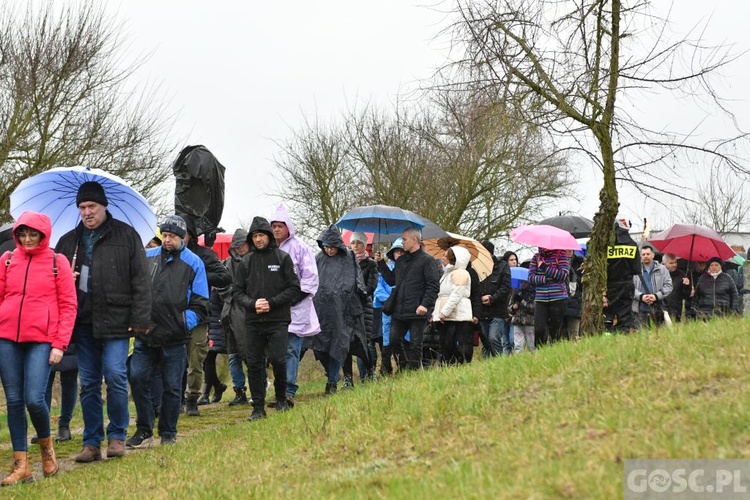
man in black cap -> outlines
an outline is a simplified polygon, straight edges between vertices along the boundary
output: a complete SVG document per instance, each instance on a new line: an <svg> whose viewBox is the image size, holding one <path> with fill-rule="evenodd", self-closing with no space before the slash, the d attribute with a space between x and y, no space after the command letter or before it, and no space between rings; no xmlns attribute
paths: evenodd
<svg viewBox="0 0 750 500"><path fill-rule="evenodd" d="M110 421L105 432L108 440L107 458L124 456L126 431L129 423L127 369L126 365L130 337L148 331L151 312L151 288L146 258L140 236L130 225L115 219L107 210L108 201L103 187L98 182L84 182L79 188L76 200L82 223L59 239L56 251L65 255L71 263L76 279L78 295L78 311L73 336L77 351L81 389L80 396L84 428L82 452L75 457L76 462L85 463L102 459L101 444L105 437L103 416L102 379L107 383L107 411Z"/></svg>
<svg viewBox="0 0 750 500"><path fill-rule="evenodd" d="M268 357L273 369L277 412L289 409L286 399L286 361L288 346L288 327L291 321L291 303L301 295L300 282L295 272L293 262L289 254L277 248L270 223L265 218L255 217L248 232L248 241L252 251L244 257L234 277L233 297L246 311L246 361L248 368L253 410L249 420L253 421L265 417L266 377L264 357Z"/></svg>

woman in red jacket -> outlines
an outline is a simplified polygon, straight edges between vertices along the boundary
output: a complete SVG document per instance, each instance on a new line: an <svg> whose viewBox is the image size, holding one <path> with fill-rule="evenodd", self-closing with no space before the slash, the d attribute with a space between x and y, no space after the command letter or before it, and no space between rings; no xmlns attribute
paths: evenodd
<svg viewBox="0 0 750 500"><path fill-rule="evenodd" d="M7 400L7 419L13 448L14 464L10 473L2 482L2 486L33 480L27 453L27 429L26 408L36 430L41 451L43 476L51 476L57 472L58 467L51 439L49 411L45 399L45 392L51 366L59 362L68 345L77 313L77 301L74 280L69 263L63 255L55 255L48 245L51 232L51 221L46 215L25 211L14 225L13 233L17 249L4 253L0 261L0 366L0 376Z"/></svg>

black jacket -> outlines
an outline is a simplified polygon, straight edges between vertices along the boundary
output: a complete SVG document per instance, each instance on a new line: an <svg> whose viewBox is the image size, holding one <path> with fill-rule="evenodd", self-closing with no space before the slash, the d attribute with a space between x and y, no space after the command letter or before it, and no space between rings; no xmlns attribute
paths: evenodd
<svg viewBox="0 0 750 500"><path fill-rule="evenodd" d="M218 289L213 289L210 293L210 299L208 325L208 336L211 342L210 351L222 353L227 353L227 348L226 341L222 324L220 320L223 306L223 302L219 294Z"/></svg>
<svg viewBox="0 0 750 500"><path fill-rule="evenodd" d="M232 279L227 269L219 260L215 252L208 248L198 245L195 239L191 238L188 244L188 249L198 256L204 264L209 286L211 288L222 288L231 284Z"/></svg>
<svg viewBox="0 0 750 500"><path fill-rule="evenodd" d="M607 280L608 284L616 284L627 282L631 282L634 276L638 275L641 271L641 267L640 256L637 245L626 229L616 227L615 232L615 245L607 248Z"/></svg>
<svg viewBox="0 0 750 500"><path fill-rule="evenodd" d="M151 283L144 249L139 235L131 226L115 219L108 212L101 235L93 248L91 277L92 291L92 324L94 337L101 339L127 338L135 335L128 328L148 328L151 315ZM80 272L85 250L82 243L83 223L81 222L75 229L62 236L56 247L56 251L66 256L73 265L75 272Z"/></svg>
<svg viewBox="0 0 750 500"><path fill-rule="evenodd" d="M696 286L693 306L698 317L707 317L715 315L725 315L731 313L741 314L741 309L739 303L739 295L734 280L727 274L723 272L714 278L707 273L701 275Z"/></svg>
<svg viewBox="0 0 750 500"><path fill-rule="evenodd" d="M477 305L478 310L474 312L474 315L481 320L486 320L500 317L505 318L508 316L507 307L511 290L511 279L510 268L506 261L498 260L493 257L495 261L492 273L486 278L480 282L480 299ZM490 295L490 306L481 304L481 296Z"/></svg>
<svg viewBox="0 0 750 500"><path fill-rule="evenodd" d="M206 322L209 312L209 291L204 267L200 258L183 246L178 250L168 251L163 248L148 249L147 256L151 270L153 293L152 312L150 330L147 334L139 334L139 338L152 347L186 344L190 339L190 331L198 325Z"/></svg>
<svg viewBox="0 0 750 500"><path fill-rule="evenodd" d="M414 252L406 252L397 260L393 272L388 268L384 260L378 261L378 270L389 285L396 286L396 308L392 317L400 320L429 319L429 312L435 305L440 284L440 274L436 260L421 249ZM428 314L421 316L417 315L416 309L421 305L428 309Z"/></svg>
<svg viewBox="0 0 750 500"><path fill-rule="evenodd" d="M291 304L301 293L299 280L294 270L293 261L289 255L276 247L270 224L263 217L255 217L248 232L248 242L252 251L242 258L241 265L237 268L234 277L233 300L246 310L246 322L251 323L274 322L291 322ZM267 247L261 250L256 248L252 241L252 234L259 231L269 235L269 243ZM267 313L256 314L255 303L258 298L265 298L268 302L271 310Z"/></svg>
<svg viewBox="0 0 750 500"><path fill-rule="evenodd" d="M373 296L378 280L378 272L376 263L372 258L367 258L359 261L359 266L362 271L363 282L367 292L367 296L364 305L364 318L366 335L368 339L376 338L382 336L382 332L373 332L373 322L374 318L373 305Z"/></svg>

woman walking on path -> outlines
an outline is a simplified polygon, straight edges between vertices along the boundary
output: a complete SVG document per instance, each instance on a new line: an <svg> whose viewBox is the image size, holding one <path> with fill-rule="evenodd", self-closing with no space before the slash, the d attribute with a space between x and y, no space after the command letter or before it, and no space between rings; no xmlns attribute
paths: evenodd
<svg viewBox="0 0 750 500"><path fill-rule="evenodd" d="M77 299L73 275L65 256L55 254L49 247L51 232L51 222L48 216L32 212L23 212L15 224L13 231L16 249L3 254L0 268L0 373L7 403L7 419L13 450L14 464L10 473L2 482L2 486L34 480L28 458L26 408L36 431L41 452L44 477L54 475L58 469L51 436L49 412L45 397L51 366L60 362L69 343L77 311Z"/></svg>

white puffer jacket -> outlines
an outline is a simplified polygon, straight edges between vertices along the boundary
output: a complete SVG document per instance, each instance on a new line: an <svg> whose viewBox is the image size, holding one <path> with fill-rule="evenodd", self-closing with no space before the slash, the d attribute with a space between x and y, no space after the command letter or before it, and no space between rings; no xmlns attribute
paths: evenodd
<svg viewBox="0 0 750 500"><path fill-rule="evenodd" d="M456 259L455 265L448 265L445 269L440 282L440 288L433 316L433 321L440 321L441 312L445 317L444 321L471 321L473 316L470 298L471 278L466 268L470 260L470 255L468 250L461 246L452 246L452 250Z"/></svg>

